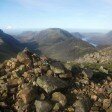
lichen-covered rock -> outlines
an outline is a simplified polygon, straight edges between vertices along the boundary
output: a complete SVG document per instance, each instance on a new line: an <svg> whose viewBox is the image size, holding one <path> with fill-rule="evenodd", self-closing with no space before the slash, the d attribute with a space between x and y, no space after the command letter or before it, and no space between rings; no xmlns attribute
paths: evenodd
<svg viewBox="0 0 112 112"><path fill-rule="evenodd" d="M14 69L18 67L19 63L16 59L12 59L8 61L6 65L8 65L6 66L10 68L8 69Z"/></svg>
<svg viewBox="0 0 112 112"><path fill-rule="evenodd" d="M20 112L29 111L28 107L29 105L24 103L22 99L18 99L15 104L14 106L17 111L18 112Z"/></svg>
<svg viewBox="0 0 112 112"><path fill-rule="evenodd" d="M52 108L53 108L51 104L49 102L45 101L40 101L36 100L35 102L36 112L51 112Z"/></svg>
<svg viewBox="0 0 112 112"><path fill-rule="evenodd" d="M80 99L76 100L74 104L73 105L75 108L75 112L89 112L90 109L92 105L90 98L86 97L82 98L80 96Z"/></svg>
<svg viewBox="0 0 112 112"><path fill-rule="evenodd" d="M106 109L110 106L112 102L111 101L110 99L104 99L103 102L103 108Z"/></svg>
<svg viewBox="0 0 112 112"><path fill-rule="evenodd" d="M73 107L71 106L67 108L67 112L75 112Z"/></svg>
<svg viewBox="0 0 112 112"><path fill-rule="evenodd" d="M54 92L52 95L52 100L57 102L61 104L63 106L65 106L67 102L66 96L59 92Z"/></svg>
<svg viewBox="0 0 112 112"><path fill-rule="evenodd" d="M55 90L65 88L67 87L67 83L64 81L56 77L51 77L53 76L50 77L46 76L42 76L37 79L37 84L42 88L48 93L50 93L54 91Z"/></svg>
<svg viewBox="0 0 112 112"><path fill-rule="evenodd" d="M23 82L22 78L15 78L11 79L8 79L8 85L10 86L14 86L12 87L16 86L21 85Z"/></svg>
<svg viewBox="0 0 112 112"><path fill-rule="evenodd" d="M50 67L51 67L51 69L54 73L58 74L63 73L65 73L65 68L63 64L59 62L53 62Z"/></svg>
<svg viewBox="0 0 112 112"><path fill-rule="evenodd" d="M38 95L38 91L36 94L36 92L33 87L32 87L29 85L23 85L23 88L19 91L18 95L20 99L21 98L25 104L29 103L35 99Z"/></svg>
<svg viewBox="0 0 112 112"><path fill-rule="evenodd" d="M6 99L8 95L7 96L8 92L7 84L5 83L1 84L0 85L0 101L2 101L6 100Z"/></svg>
<svg viewBox="0 0 112 112"><path fill-rule="evenodd" d="M22 52L18 53L17 58L18 61L28 66L32 67L33 66L32 63L33 65L33 60L31 55L33 54L28 50L26 49Z"/></svg>
<svg viewBox="0 0 112 112"><path fill-rule="evenodd" d="M59 111L62 106L60 103L55 103L54 108L53 106L53 111L57 111L55 112Z"/></svg>
<svg viewBox="0 0 112 112"><path fill-rule="evenodd" d="M90 69L85 69L81 72L84 74L84 78L88 78L91 79L93 75L93 71Z"/></svg>
<svg viewBox="0 0 112 112"><path fill-rule="evenodd" d="M72 73L70 72L66 72L68 73L60 74L59 73L59 77L64 79L71 78L72 78Z"/></svg>
<svg viewBox="0 0 112 112"><path fill-rule="evenodd" d="M106 74L108 74L108 70L106 70L102 65L99 69L100 71Z"/></svg>
<svg viewBox="0 0 112 112"><path fill-rule="evenodd" d="M107 109L106 108L106 112L112 112L112 104L111 102L111 106Z"/></svg>
<svg viewBox="0 0 112 112"><path fill-rule="evenodd" d="M53 76L54 74L52 70L48 70L46 74L48 76Z"/></svg>

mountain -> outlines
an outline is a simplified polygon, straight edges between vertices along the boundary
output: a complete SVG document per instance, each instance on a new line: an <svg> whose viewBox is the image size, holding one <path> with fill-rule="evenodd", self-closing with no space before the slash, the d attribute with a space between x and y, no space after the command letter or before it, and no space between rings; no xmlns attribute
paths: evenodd
<svg viewBox="0 0 112 112"><path fill-rule="evenodd" d="M84 38L84 36L78 32L72 32L74 33L70 33L77 38L82 39Z"/></svg>
<svg viewBox="0 0 112 112"><path fill-rule="evenodd" d="M21 34L14 36L16 39L22 43L25 43L30 42L34 40L34 36L35 38L37 34L38 36L38 32L30 31L24 31L26 32L22 32Z"/></svg>
<svg viewBox="0 0 112 112"><path fill-rule="evenodd" d="M112 31L109 32L105 35L109 37L112 38Z"/></svg>
<svg viewBox="0 0 112 112"><path fill-rule="evenodd" d="M73 35L62 29L56 28L49 28L51 29L47 29L39 32L38 36L37 41L39 44L40 45L52 45L56 43L62 42L70 39L73 38Z"/></svg>
<svg viewBox="0 0 112 112"><path fill-rule="evenodd" d="M39 49L42 53L43 54L51 58L60 60L64 61L69 60L75 60L73 59L80 57L78 56L82 56L87 53L93 52L95 51L95 47L84 41L80 39L78 39L75 37L70 33L62 29L56 28L51 28L49 29L44 30L40 32L39 31L38 37L35 38L35 39L39 46Z"/></svg>
<svg viewBox="0 0 112 112"><path fill-rule="evenodd" d="M93 33L86 34L88 33L84 34L87 38L88 36L88 39L89 41L94 43L95 44L99 45L100 46L112 45L112 31L109 32L105 34L103 33L95 33L91 34Z"/></svg>
<svg viewBox="0 0 112 112"><path fill-rule="evenodd" d="M107 33L106 33L103 38L103 41L106 41L103 43L106 43L108 45L112 45L112 31L111 31Z"/></svg>
<svg viewBox="0 0 112 112"><path fill-rule="evenodd" d="M96 51L96 48L92 45L85 41L81 40L81 39L74 36L72 34L65 30L58 28L48 28L50 29L43 30L39 32L35 32L27 31L29 32L24 32L16 37L17 40L17 37L20 42L21 42L31 50L41 55L45 55L51 58L56 59L63 61L70 60L74 60L74 59L84 55L87 53L90 53Z"/></svg>
<svg viewBox="0 0 112 112"><path fill-rule="evenodd" d="M21 43L14 38L12 36L5 33L1 30L0 31L0 62L5 59L8 59L11 55L11 57L15 55L16 53L22 49L22 47Z"/></svg>
<svg viewBox="0 0 112 112"><path fill-rule="evenodd" d="M73 32L75 33L72 33L75 37L87 42L95 47L97 47L97 43L96 45L95 42L90 40L91 36L87 36L90 34L87 35L82 33L82 34L78 32ZM92 34L92 36L93 36L93 35Z"/></svg>

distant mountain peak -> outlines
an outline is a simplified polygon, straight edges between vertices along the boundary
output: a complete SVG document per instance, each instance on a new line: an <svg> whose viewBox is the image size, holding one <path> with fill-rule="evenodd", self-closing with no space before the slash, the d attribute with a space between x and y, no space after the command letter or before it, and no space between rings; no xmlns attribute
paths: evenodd
<svg viewBox="0 0 112 112"><path fill-rule="evenodd" d="M110 31L105 35L110 36L112 37L112 30Z"/></svg>
<svg viewBox="0 0 112 112"><path fill-rule="evenodd" d="M64 36L64 39L70 37L68 38L73 37L73 35L67 31L60 28L49 28L44 30L43 30L39 32L39 37L41 34L42 37L49 38L60 38L58 37L63 38Z"/></svg>

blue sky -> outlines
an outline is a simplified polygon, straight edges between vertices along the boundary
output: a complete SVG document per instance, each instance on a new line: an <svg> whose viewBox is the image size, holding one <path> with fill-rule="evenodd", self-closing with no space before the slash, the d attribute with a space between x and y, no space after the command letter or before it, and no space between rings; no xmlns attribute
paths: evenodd
<svg viewBox="0 0 112 112"><path fill-rule="evenodd" d="M47 28L54 27L74 29L93 29L104 30L102 29L111 30L112 28L112 0L0 0L0 28L3 29L28 29Z"/></svg>

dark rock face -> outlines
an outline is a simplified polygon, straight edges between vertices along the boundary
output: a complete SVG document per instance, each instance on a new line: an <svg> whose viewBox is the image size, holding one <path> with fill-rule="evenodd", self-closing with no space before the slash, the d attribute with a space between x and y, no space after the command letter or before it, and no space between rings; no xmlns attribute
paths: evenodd
<svg viewBox="0 0 112 112"><path fill-rule="evenodd" d="M98 78L94 75L94 71L97 69L91 69L91 70L86 67L82 67L75 65L73 65L77 67L65 67L61 62L43 57L39 57L39 56L30 52L29 50L25 49L25 50L17 55L17 58L13 58L9 60L7 60L0 65L0 111L5 112L59 112L111 112L112 108L112 78L111 73L110 71L106 72L105 76L106 77L98 82L93 81ZM75 68L73 72L71 68Z"/></svg>

